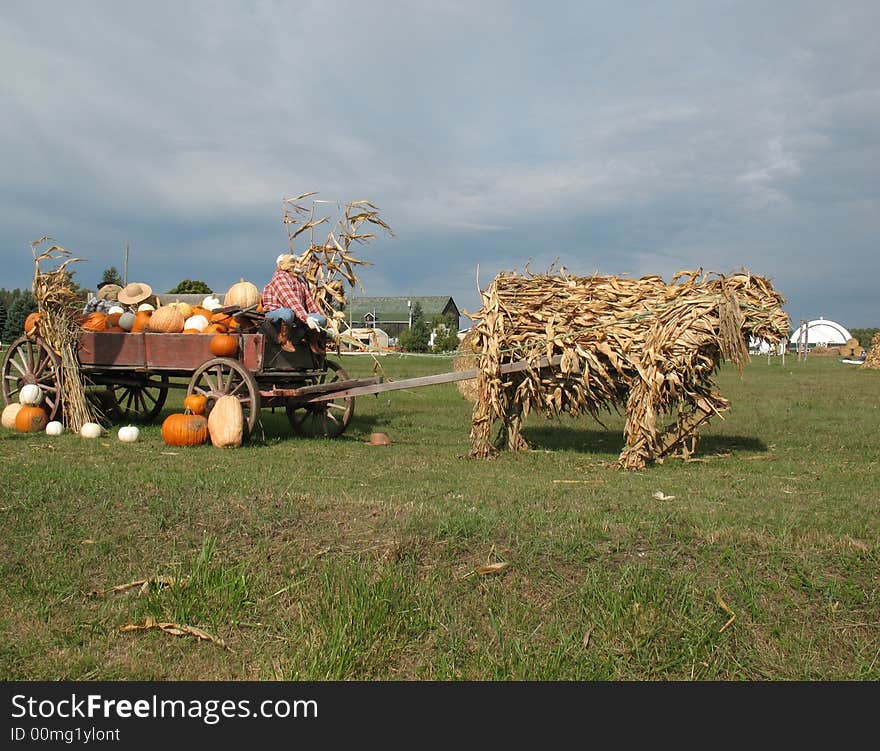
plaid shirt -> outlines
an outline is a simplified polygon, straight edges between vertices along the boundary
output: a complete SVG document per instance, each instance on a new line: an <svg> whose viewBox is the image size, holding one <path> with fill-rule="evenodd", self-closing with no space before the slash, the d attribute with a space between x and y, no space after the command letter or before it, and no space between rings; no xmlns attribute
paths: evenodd
<svg viewBox="0 0 880 751"><path fill-rule="evenodd" d="M280 308L290 308L298 319L305 320L309 313L321 313L310 293L307 285L303 279L277 268L272 277L262 291L263 310L267 312Z"/></svg>

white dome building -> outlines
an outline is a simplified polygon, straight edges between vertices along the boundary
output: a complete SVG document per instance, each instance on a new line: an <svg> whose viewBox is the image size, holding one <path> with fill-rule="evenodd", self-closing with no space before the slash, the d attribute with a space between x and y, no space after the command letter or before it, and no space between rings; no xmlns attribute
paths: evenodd
<svg viewBox="0 0 880 751"><path fill-rule="evenodd" d="M820 317L798 327L792 334L789 341L793 345L798 345L801 340L802 330L806 326L807 347L820 346L834 346L845 345L852 336L848 330L838 323Z"/></svg>

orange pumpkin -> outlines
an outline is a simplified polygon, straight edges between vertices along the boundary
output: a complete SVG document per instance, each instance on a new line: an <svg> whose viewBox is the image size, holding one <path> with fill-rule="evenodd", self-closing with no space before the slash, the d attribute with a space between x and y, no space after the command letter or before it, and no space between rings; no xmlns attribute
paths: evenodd
<svg viewBox="0 0 880 751"><path fill-rule="evenodd" d="M209 319L211 323L215 323L225 327L227 329L235 329L239 328L239 322L234 316L227 313L213 313Z"/></svg>
<svg viewBox="0 0 880 751"><path fill-rule="evenodd" d="M200 306L193 306L191 315L201 315L210 321L213 312L209 310Z"/></svg>
<svg viewBox="0 0 880 751"><path fill-rule="evenodd" d="M81 329L94 332L101 332L107 330L107 315L100 312L91 312L81 324Z"/></svg>
<svg viewBox="0 0 880 751"><path fill-rule="evenodd" d="M183 334L199 334L203 332L199 329L189 328L182 331Z"/></svg>
<svg viewBox="0 0 880 751"><path fill-rule="evenodd" d="M200 445L206 443L209 437L207 420L204 416L193 414L175 413L168 416L163 422L161 430L162 437L166 444L174 446L183 446Z"/></svg>
<svg viewBox="0 0 880 751"><path fill-rule="evenodd" d="M28 315L24 324L24 332L26 336L31 337L35 336L39 334L39 323L42 317L40 312L33 312Z"/></svg>
<svg viewBox="0 0 880 751"><path fill-rule="evenodd" d="M163 306L152 312L149 324L149 331L157 333L179 333L183 331L185 322L185 318L177 306L171 304Z"/></svg>
<svg viewBox="0 0 880 751"><path fill-rule="evenodd" d="M204 329L202 333L226 333L227 329L223 324L217 323L211 323Z"/></svg>
<svg viewBox="0 0 880 751"><path fill-rule="evenodd" d="M112 327L117 326L122 313L109 313L106 318L107 322L107 326L108 328Z"/></svg>
<svg viewBox="0 0 880 751"><path fill-rule="evenodd" d="M210 342L210 350L215 356L222 357L234 357L238 350L238 338L232 335L223 333L218 333L213 336Z"/></svg>
<svg viewBox="0 0 880 751"><path fill-rule="evenodd" d="M133 333L144 331L150 320L151 315L151 311L138 311L135 316L135 320L130 331Z"/></svg>
<svg viewBox="0 0 880 751"><path fill-rule="evenodd" d="M41 407L34 405L23 405L19 410L15 418L15 426L17 431L22 432L39 432L45 429L48 421L48 416L45 410Z"/></svg>
<svg viewBox="0 0 880 751"><path fill-rule="evenodd" d="M185 410L195 415L202 415L205 413L207 406L207 399L206 395L193 393L188 395L184 398L183 405Z"/></svg>

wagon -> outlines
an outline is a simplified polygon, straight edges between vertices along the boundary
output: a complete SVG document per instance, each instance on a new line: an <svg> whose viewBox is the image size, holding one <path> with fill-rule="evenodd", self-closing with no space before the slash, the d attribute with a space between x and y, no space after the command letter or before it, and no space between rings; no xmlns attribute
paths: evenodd
<svg viewBox="0 0 880 751"><path fill-rule="evenodd" d="M297 326L293 338L295 352L283 350L268 328L258 329L253 316L243 312L240 319L250 331L239 334L239 347L235 357L216 357L211 350L212 334L124 333L80 331L77 338L77 361L90 396L99 400L101 410L114 422L149 423L159 417L171 388L185 389L187 394L202 394L208 398L208 412L219 397L232 394L240 400L249 434L254 432L263 408L283 407L293 432L306 437L335 437L343 434L354 414L354 397L330 398L313 402L309 399L352 384L376 383L377 379L350 380L340 365L327 357L327 333L312 334L305 326ZM2 394L5 404L16 400L23 385L33 383L42 387L48 420L61 419L60 383L63 375L60 357L39 335L21 337L12 343L2 361ZM241 311L224 309L238 318Z"/></svg>
<svg viewBox="0 0 880 751"><path fill-rule="evenodd" d="M209 346L214 334L124 333L81 331L78 336L78 365L91 394L100 399L108 418L127 423L150 423L160 415L170 388L186 389L186 393L206 396L208 413L219 397L233 394L241 402L248 433L253 435L263 408L283 407L293 431L302 437L340 437L353 419L355 397L477 378L478 369L456 371L387 382L380 376L352 380L340 365L327 357L328 336L325 332L313 333L302 324L295 327L292 339L296 351L285 351L264 324L264 316L235 308L221 309L242 320L249 331L238 334L239 346L236 357L216 357ZM60 358L40 336L23 336L12 343L2 362L2 394L5 404L15 401L23 385L33 382L42 388L49 420L61 418L60 381L63 376ZM501 374L559 365L561 355L531 363L520 360L501 364Z"/></svg>

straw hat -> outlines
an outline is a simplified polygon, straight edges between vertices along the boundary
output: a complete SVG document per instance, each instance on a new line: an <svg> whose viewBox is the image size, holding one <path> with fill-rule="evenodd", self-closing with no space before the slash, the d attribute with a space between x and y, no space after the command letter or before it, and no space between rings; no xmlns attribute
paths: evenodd
<svg viewBox="0 0 880 751"><path fill-rule="evenodd" d="M111 301L113 300L117 300L117 296L122 290L122 286L112 283L103 285L98 291L96 295L98 299Z"/></svg>
<svg viewBox="0 0 880 751"><path fill-rule="evenodd" d="M152 288L148 285L144 283L139 283L135 282L127 285L117 294L117 300L121 303L128 305L140 303L148 299L152 294Z"/></svg>
<svg viewBox="0 0 880 751"><path fill-rule="evenodd" d="M301 268L298 256L292 254L286 253L278 256L276 260L277 268L294 273L299 273Z"/></svg>

